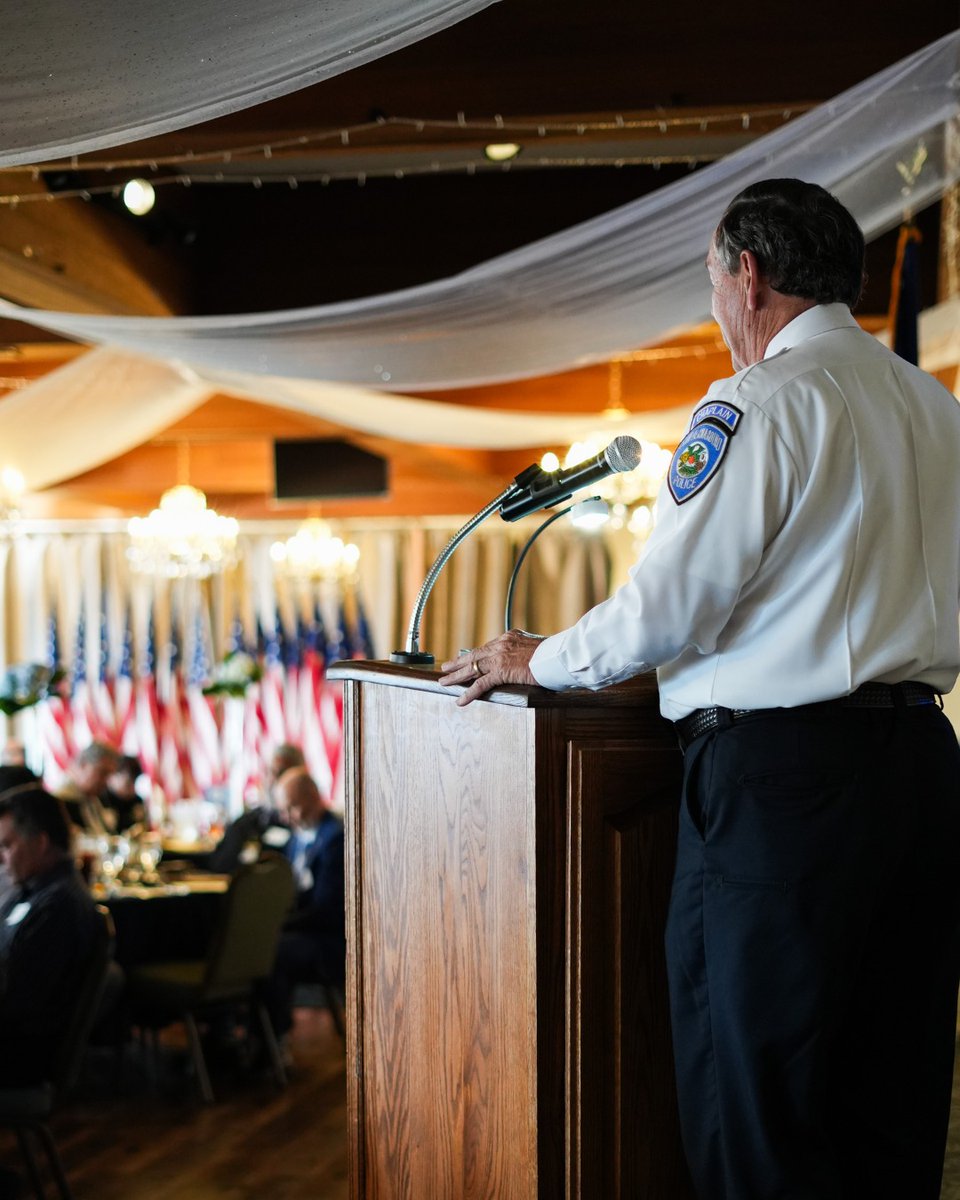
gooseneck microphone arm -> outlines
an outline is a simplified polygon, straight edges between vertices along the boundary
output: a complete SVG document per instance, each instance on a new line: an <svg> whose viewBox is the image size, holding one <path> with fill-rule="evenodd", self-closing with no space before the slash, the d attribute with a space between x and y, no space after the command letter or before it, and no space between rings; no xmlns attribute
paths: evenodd
<svg viewBox="0 0 960 1200"><path fill-rule="evenodd" d="M410 619L405 650L391 652L390 662L412 665L431 665L434 661L434 655L420 650L419 644L420 627L425 604L442 569L456 548L470 532L499 509L506 499L514 494L518 486L517 480L526 475L526 470L502 492L464 525L449 541L431 567L421 587Z"/></svg>
<svg viewBox="0 0 960 1200"><path fill-rule="evenodd" d="M572 504L553 513L537 527L524 544L517 558L510 578L506 595L504 614L504 631L509 632L512 627L512 611L514 594L521 567L528 553L539 536L553 523L568 513L576 505Z"/></svg>
<svg viewBox="0 0 960 1200"><path fill-rule="evenodd" d="M420 649L419 640L421 619L426 602L441 570L455 549L470 532L497 510L504 520L512 521L556 504L612 473L632 470L640 462L641 444L632 437L623 435L614 439L604 451L587 462L565 470L546 472L537 464L533 464L520 473L501 493L472 518L454 535L435 561L421 587L409 624L406 650L391 652L390 662L411 665L428 665L434 663L434 656Z"/></svg>

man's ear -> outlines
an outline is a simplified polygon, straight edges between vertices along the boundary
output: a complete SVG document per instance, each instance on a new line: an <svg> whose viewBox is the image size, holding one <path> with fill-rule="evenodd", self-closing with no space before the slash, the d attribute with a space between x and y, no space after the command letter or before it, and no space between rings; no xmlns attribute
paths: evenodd
<svg viewBox="0 0 960 1200"><path fill-rule="evenodd" d="M740 274L747 308L751 311L756 311L761 307L763 293L765 286L765 280L761 273L756 257L753 252L745 249L740 254Z"/></svg>

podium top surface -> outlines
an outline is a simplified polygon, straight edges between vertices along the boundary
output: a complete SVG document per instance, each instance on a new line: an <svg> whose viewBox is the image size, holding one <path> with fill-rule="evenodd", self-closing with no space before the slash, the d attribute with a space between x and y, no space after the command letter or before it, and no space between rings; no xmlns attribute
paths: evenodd
<svg viewBox="0 0 960 1200"><path fill-rule="evenodd" d="M578 689L556 692L536 686L512 685L494 689L483 697L482 701L522 708L564 707L589 705L615 708L660 707L655 672L647 672L623 683L597 691ZM462 686L443 687L439 682L441 672L436 668L416 667L392 663L386 660L340 660L328 666L326 676L330 679L398 687L458 697L466 689Z"/></svg>

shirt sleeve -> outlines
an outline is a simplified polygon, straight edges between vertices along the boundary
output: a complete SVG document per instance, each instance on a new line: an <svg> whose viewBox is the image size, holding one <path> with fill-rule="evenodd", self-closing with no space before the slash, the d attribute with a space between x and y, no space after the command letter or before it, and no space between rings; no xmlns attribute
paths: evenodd
<svg viewBox="0 0 960 1200"><path fill-rule="evenodd" d="M765 549L785 521L798 485L796 467L790 451L760 406L745 403L734 432L727 435L720 461L702 484L678 503L666 481L658 496L656 525L626 583L611 597L588 612L574 626L539 643L529 665L539 684L557 691L580 686L597 690L669 662L689 647L708 654L716 649L742 590L756 572ZM711 389L706 401L737 403L737 390L725 393ZM678 450L678 456L691 439L689 431Z"/></svg>

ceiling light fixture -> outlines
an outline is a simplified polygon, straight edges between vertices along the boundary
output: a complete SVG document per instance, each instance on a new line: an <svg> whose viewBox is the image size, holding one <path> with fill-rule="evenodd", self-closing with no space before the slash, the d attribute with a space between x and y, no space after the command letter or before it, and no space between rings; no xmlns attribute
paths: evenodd
<svg viewBox="0 0 960 1200"><path fill-rule="evenodd" d="M317 580L348 581L355 577L360 555L358 547L333 535L329 523L319 518L308 518L293 535L284 541L272 543L269 554L279 573L298 580Z"/></svg>
<svg viewBox="0 0 960 1200"><path fill-rule="evenodd" d="M187 484L180 484L163 493L158 506L148 516L131 518L127 528L132 543L126 552L133 571L169 578L206 578L234 566L237 561L236 544L239 527L235 519L222 516L207 506L205 493Z"/></svg>
<svg viewBox="0 0 960 1200"><path fill-rule="evenodd" d="M149 181L139 178L135 178L128 181L124 187L122 195L123 203L130 212L138 216L146 215L153 209L155 202L155 189Z"/></svg>
<svg viewBox="0 0 960 1200"><path fill-rule="evenodd" d="M510 161L520 154L522 148L518 143L508 142L504 143L489 143L484 148L484 155L489 161L499 163Z"/></svg>
<svg viewBox="0 0 960 1200"><path fill-rule="evenodd" d="M651 507L669 467L673 454L656 443L641 440L642 453L639 465L632 471L613 474L595 484L597 494L611 505L610 528L617 529L625 526L641 541L648 535L653 523ZM610 425L621 424L632 416L622 401L622 362L617 358L609 363L607 403L600 417L607 427L591 433L582 441L574 442L567 451L561 464L552 451L542 457L540 465L545 471L553 471L561 467L568 469L601 453L610 441Z"/></svg>

